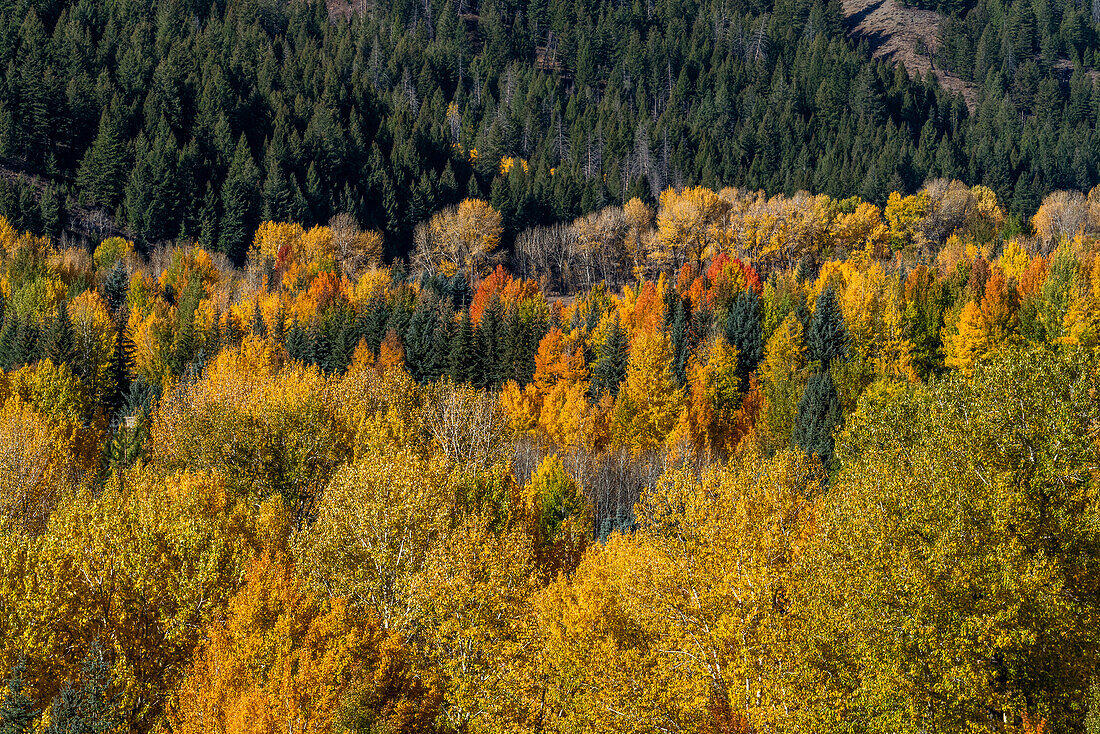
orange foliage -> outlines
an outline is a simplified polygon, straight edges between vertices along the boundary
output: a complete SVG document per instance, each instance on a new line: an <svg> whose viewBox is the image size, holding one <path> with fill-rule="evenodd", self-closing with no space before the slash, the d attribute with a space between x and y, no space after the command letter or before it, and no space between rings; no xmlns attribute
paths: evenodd
<svg viewBox="0 0 1100 734"><path fill-rule="evenodd" d="M502 265L498 264L495 270L482 281L471 303L470 310L471 319L475 325L479 324L485 309L494 295L500 296L511 283L513 279L504 269Z"/></svg>
<svg viewBox="0 0 1100 734"><path fill-rule="evenodd" d="M436 686L409 672L408 653L398 641L387 637L375 624L355 618L338 597L325 603L296 578L288 561L266 555L252 563L240 592L231 600L225 619L211 625L169 716L174 731L180 734L239 733L273 734L286 731L326 734L338 726L342 707L350 700L371 705L388 731L433 731L433 715L441 699Z"/></svg>
<svg viewBox="0 0 1100 734"><path fill-rule="evenodd" d="M402 367L404 365L405 353L403 345L395 330L390 328L380 346L378 364L381 369L393 369Z"/></svg>

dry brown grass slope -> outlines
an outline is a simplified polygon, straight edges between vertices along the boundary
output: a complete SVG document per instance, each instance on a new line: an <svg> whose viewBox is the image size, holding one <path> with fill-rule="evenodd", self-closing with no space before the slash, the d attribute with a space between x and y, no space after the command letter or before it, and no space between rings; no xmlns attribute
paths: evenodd
<svg viewBox="0 0 1100 734"><path fill-rule="evenodd" d="M934 66L932 57L939 45L942 16L936 12L907 6L898 0L843 0L842 4L849 26L849 34L857 40L867 40L875 57L888 59L902 64L911 76L924 78L930 69L942 86L962 95L972 113L977 103L977 86ZM917 53L918 38L922 40L927 51L921 55Z"/></svg>

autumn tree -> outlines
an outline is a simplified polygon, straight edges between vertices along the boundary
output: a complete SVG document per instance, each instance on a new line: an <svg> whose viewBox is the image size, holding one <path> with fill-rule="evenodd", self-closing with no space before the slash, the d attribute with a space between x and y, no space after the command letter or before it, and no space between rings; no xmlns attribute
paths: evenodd
<svg viewBox="0 0 1100 734"><path fill-rule="evenodd" d="M718 252L727 238L725 220L731 205L712 191L703 187L679 189L668 189L661 194L660 205L657 216L657 241L659 248L654 255L663 262L668 262L674 271L688 260L697 262Z"/></svg>
<svg viewBox="0 0 1100 734"><path fill-rule="evenodd" d="M71 653L100 643L114 678L111 690L123 719L134 727L151 727L161 718L204 627L221 609L235 587L248 555L284 533L282 510L269 504L253 513L244 512L232 500L221 478L205 474L158 475L146 470L94 498L83 493L68 499L54 511L45 531L33 540L16 533L0 533L0 596L14 601L0 612L0 660L23 652L36 684L33 696L40 707L56 696L63 681L76 681L80 660Z"/></svg>
<svg viewBox="0 0 1100 734"><path fill-rule="evenodd" d="M290 730L318 734L342 727L369 731L377 727L396 732L432 731L439 699L438 689L412 669L408 650L397 640L382 633L367 620L351 615L340 598L322 600L295 576L287 560L266 555L251 564L241 589L230 602L224 620L212 623L173 705L169 719L175 732L241 732L274 733Z"/></svg>
<svg viewBox="0 0 1100 734"><path fill-rule="evenodd" d="M690 470L668 470L638 504L638 524L632 534L612 534L607 542L591 547L572 579L560 579L535 600L546 659L548 727L557 731L640 732L663 728L693 731L783 730L786 704L783 693L784 651L787 643L786 600L795 581L793 560L804 541L801 533L820 480L811 461L790 451L766 461L754 455L723 468L710 468L700 476Z"/></svg>
<svg viewBox="0 0 1100 734"><path fill-rule="evenodd" d="M43 530L50 515L59 500L77 485L81 466L73 452L71 433L65 430L64 424L46 419L17 395L8 398L0 410L0 530L17 530L33 533Z"/></svg>
<svg viewBox="0 0 1100 734"><path fill-rule="evenodd" d="M766 398L763 426L775 447L784 447L790 444L798 412L798 405L804 390L802 371L806 363L806 348L803 342L803 327L796 315L791 312L783 321L768 340L760 373Z"/></svg>
<svg viewBox="0 0 1100 734"><path fill-rule="evenodd" d="M671 370L671 346L668 336L660 332L640 334L631 345L626 377L619 394L614 413L618 440L638 452L656 448L663 442L675 425L685 392L676 382Z"/></svg>
<svg viewBox="0 0 1100 734"><path fill-rule="evenodd" d="M1080 192L1062 191L1055 191L1044 198L1042 203L1032 220L1032 225L1036 233L1045 244L1056 246L1060 241L1070 239L1081 232L1088 223L1088 207L1084 196Z"/></svg>
<svg viewBox="0 0 1100 734"><path fill-rule="evenodd" d="M1000 354L976 366L972 380L959 376L925 387L877 392L849 420L837 443L840 472L821 504L811 553L805 555L805 582L793 607L800 610L796 628L811 630L796 650L809 669L802 690L808 697L806 728L813 729L857 721L897 732L981 730L991 718L1010 721L1027 708L1049 718L1055 729L1077 730L1085 713L1082 706L1095 671L1096 628L1084 621L1100 603L1095 570L1100 542L1091 518L1096 517L1095 473L1081 468L1096 465L1098 446L1089 428L1097 419L1095 356L1059 356L1035 348Z"/></svg>
<svg viewBox="0 0 1100 734"><path fill-rule="evenodd" d="M553 454L542 461L524 490L526 509L531 520L537 561L545 578L552 579L560 573L570 574L576 567L593 532L592 508L576 480L568 474L557 455Z"/></svg>
<svg viewBox="0 0 1100 734"><path fill-rule="evenodd" d="M502 230L501 215L485 202L474 199L466 199L456 206L447 209L435 215L417 229L414 262L425 272L432 274L439 272L461 270L478 275L492 259L499 244Z"/></svg>

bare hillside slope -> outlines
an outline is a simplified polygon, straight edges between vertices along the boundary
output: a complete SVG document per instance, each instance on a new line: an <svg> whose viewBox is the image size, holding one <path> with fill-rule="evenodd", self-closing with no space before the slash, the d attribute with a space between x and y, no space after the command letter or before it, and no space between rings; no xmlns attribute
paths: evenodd
<svg viewBox="0 0 1100 734"><path fill-rule="evenodd" d="M936 12L907 6L896 0L843 0L842 4L849 26L849 33L857 39L868 41L876 58L890 59L902 64L911 76L924 77L930 69L943 87L961 93L969 109L973 112L977 99L977 86L936 67L931 59L938 47L942 17ZM922 39L927 51L921 55L917 53L917 39Z"/></svg>

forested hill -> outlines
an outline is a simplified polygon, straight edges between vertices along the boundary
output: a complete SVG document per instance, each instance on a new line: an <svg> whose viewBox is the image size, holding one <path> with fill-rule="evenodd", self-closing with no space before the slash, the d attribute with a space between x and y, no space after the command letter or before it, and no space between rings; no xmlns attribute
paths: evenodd
<svg viewBox="0 0 1100 734"><path fill-rule="evenodd" d="M849 36L840 3L804 0L579 0L404 0L328 8L321 2L254 0L0 0L0 213L20 227L56 236L70 230L95 242L116 229L144 244L184 237L241 261L257 224L264 219L318 224L346 211L363 227L382 230L389 257L407 255L416 223L463 197L487 198L503 215L507 241L528 226L566 219L637 196L651 201L666 187L735 185L774 193L807 190L883 203L889 191L913 192L930 176L988 185L1016 214L1031 215L1046 192L1061 188L1089 189L1100 180L1096 127L1100 92L1085 68L1095 60L1097 20L1068 0L983 0L973 7L952 8L936 61L974 78L982 90L972 116L961 98L879 60Z"/></svg>

